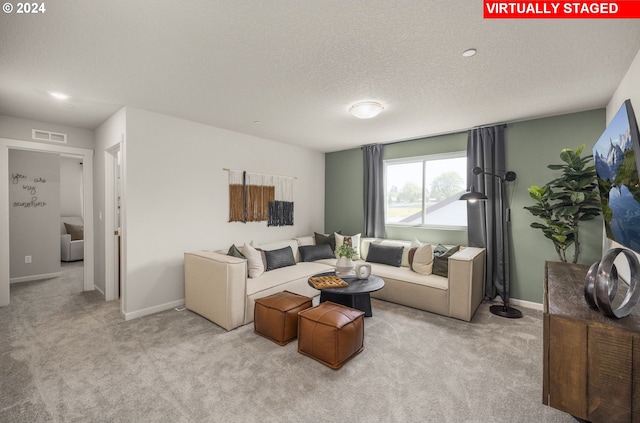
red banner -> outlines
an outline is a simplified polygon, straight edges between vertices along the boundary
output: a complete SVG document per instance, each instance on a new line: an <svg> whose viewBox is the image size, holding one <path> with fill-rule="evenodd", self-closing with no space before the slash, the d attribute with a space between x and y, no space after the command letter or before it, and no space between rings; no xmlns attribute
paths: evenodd
<svg viewBox="0 0 640 423"><path fill-rule="evenodd" d="M484 0L484 19L491 19L635 19L640 18L640 0L625 0L604 2L590 1L496 1Z"/></svg>

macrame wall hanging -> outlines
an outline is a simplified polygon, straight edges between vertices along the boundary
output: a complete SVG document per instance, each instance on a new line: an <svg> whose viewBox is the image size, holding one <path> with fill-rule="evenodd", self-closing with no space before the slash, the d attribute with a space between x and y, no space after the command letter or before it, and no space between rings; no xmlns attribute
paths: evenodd
<svg viewBox="0 0 640 423"><path fill-rule="evenodd" d="M223 169L229 172L229 193L230 197L229 216L229 222L254 222L267 221L267 226L292 226L294 214L293 191L293 177L262 174L230 169Z"/></svg>

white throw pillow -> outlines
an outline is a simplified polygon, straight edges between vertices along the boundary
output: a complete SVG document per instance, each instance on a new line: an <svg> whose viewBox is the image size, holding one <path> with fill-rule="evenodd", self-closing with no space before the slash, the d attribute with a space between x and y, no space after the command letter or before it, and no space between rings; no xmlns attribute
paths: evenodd
<svg viewBox="0 0 640 423"><path fill-rule="evenodd" d="M337 252L342 245L345 241L345 238L351 238L351 245L356 251L356 255L351 259L356 260L360 260L360 240L361 234L359 233L355 235L349 236L342 235L337 233L335 233L336 244L336 248L335 253L338 258Z"/></svg>
<svg viewBox="0 0 640 423"><path fill-rule="evenodd" d="M413 259L412 266L412 270L419 274L428 275L432 274L433 264L433 248L431 244L424 244L416 249Z"/></svg>
<svg viewBox="0 0 640 423"><path fill-rule="evenodd" d="M249 278L256 278L263 274L265 270L264 265L262 258L261 252L247 243L245 243L243 247L243 253L247 259Z"/></svg>

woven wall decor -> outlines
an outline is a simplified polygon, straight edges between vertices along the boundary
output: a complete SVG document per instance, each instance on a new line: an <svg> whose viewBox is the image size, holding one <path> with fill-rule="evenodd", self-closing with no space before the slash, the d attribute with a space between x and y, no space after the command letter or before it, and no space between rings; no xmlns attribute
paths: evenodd
<svg viewBox="0 0 640 423"><path fill-rule="evenodd" d="M267 226L292 226L294 214L293 191L293 177L254 173L237 170L226 169L229 173L229 193L230 197L229 216L229 222L252 222L267 221Z"/></svg>

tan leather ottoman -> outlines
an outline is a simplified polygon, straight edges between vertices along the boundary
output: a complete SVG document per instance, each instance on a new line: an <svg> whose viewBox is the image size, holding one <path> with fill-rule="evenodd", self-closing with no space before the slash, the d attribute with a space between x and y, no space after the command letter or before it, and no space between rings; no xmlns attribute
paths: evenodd
<svg viewBox="0 0 640 423"><path fill-rule="evenodd" d="M271 340L280 345L285 345L297 337L298 317L298 312L312 306L312 299L308 297L297 294L287 291L283 291L272 295L255 300L254 317L254 332Z"/></svg>
<svg viewBox="0 0 640 423"><path fill-rule="evenodd" d="M364 349L364 312L327 301L315 307L301 311L298 315L298 352L308 356L334 369L338 369L347 361L359 353Z"/></svg>

